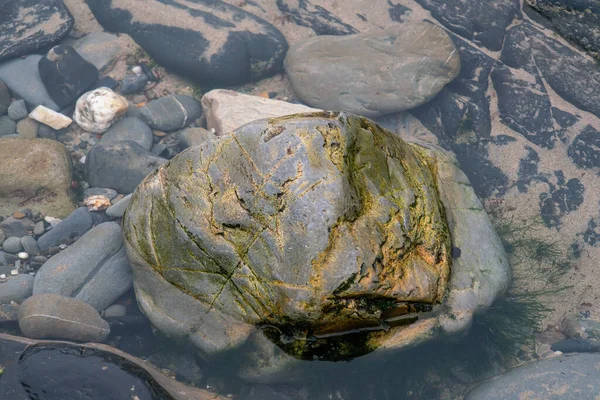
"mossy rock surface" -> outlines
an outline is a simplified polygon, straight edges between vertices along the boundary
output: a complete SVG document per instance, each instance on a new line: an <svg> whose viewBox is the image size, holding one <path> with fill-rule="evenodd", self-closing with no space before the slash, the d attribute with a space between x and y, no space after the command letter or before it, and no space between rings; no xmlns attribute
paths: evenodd
<svg viewBox="0 0 600 400"><path fill-rule="evenodd" d="M298 358L347 359L384 346L404 345L396 336L417 321L416 333L408 334L408 341L431 333L435 324L421 322L437 320L451 284L451 226L456 224L446 213L441 194L449 191L440 185L440 162L436 156L438 150L408 143L366 119L349 114L322 112L252 122L223 137L186 150L145 179L134 194L124 220L124 231L140 307L158 328L174 336L188 336L201 350L210 353L237 347L258 327L286 353Z"/></svg>

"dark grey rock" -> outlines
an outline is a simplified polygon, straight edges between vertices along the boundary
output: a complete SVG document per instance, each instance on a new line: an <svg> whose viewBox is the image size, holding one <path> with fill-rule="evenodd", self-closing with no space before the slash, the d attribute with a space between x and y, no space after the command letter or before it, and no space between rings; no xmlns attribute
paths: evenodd
<svg viewBox="0 0 600 400"><path fill-rule="evenodd" d="M74 19L61 0L8 0L2 2L0 25L0 61L34 52L58 42L69 33L74 23Z"/></svg>
<svg viewBox="0 0 600 400"><path fill-rule="evenodd" d="M23 247L24 251L26 251L31 257L36 256L39 254L40 250L36 240L33 236L26 235L28 236L23 236L21 239L21 243Z"/></svg>
<svg viewBox="0 0 600 400"><path fill-rule="evenodd" d="M136 118L143 119L141 108L136 106L136 104L132 104L130 101L128 108L127 115L127 117L132 117Z"/></svg>
<svg viewBox="0 0 600 400"><path fill-rule="evenodd" d="M23 250L23 246L22 246L20 238L16 237L9 237L3 242L2 246L3 250L8 253L11 253L15 254Z"/></svg>
<svg viewBox="0 0 600 400"><path fill-rule="evenodd" d="M239 8L218 0L197 0L185 3L173 1L133 1L115 0L108 2L101 0L88 0L87 2L97 19L107 31L127 33L160 64L176 73L209 85L233 85L264 78L280 71L287 47L287 42L281 33L269 23Z"/></svg>
<svg viewBox="0 0 600 400"><path fill-rule="evenodd" d="M4 266L9 264L8 263L5 257L5 253L6 254L4 251L0 250L0 266Z"/></svg>
<svg viewBox="0 0 600 400"><path fill-rule="evenodd" d="M12 102L8 109L8 117L14 121L18 121L27 117L28 116L28 112L25 101L23 99L19 99Z"/></svg>
<svg viewBox="0 0 600 400"><path fill-rule="evenodd" d="M555 343L550 347L554 351L559 351L563 353L573 353L596 352L600 352L600 342L595 340L591 340L579 338L568 338Z"/></svg>
<svg viewBox="0 0 600 400"><path fill-rule="evenodd" d="M479 45L495 51L501 50L505 29L511 24L513 20L521 15L520 2L513 0L496 0L492 8L487 1L474 1L464 2L460 0L415 0L426 9L430 11L432 16L442 23L449 30Z"/></svg>
<svg viewBox="0 0 600 400"><path fill-rule="evenodd" d="M50 338L85 341L102 341L110 334L110 328L107 322L103 320L93 307L79 300L54 294L39 294L31 297L22 303L19 309L19 325L24 335L33 338Z"/></svg>
<svg viewBox="0 0 600 400"><path fill-rule="evenodd" d="M40 124L38 128L38 138L48 139L55 140L57 139L57 131L50 127L44 124Z"/></svg>
<svg viewBox="0 0 600 400"><path fill-rule="evenodd" d="M83 197L85 198L96 195L106 196L107 197L111 200L115 198L118 194L115 190L106 188L91 187L85 190L84 189Z"/></svg>
<svg viewBox="0 0 600 400"><path fill-rule="evenodd" d="M87 156L85 170L88 183L92 186L112 188L120 193L127 194L132 193L135 188L143 179L147 175L167 161L162 158L154 156L138 144L133 142L121 142L107 145L99 144L93 147Z"/></svg>
<svg viewBox="0 0 600 400"><path fill-rule="evenodd" d="M112 218L122 218L126 209L129 204L130 203L132 194L129 194L110 207L106 210L106 214Z"/></svg>
<svg viewBox="0 0 600 400"><path fill-rule="evenodd" d="M9 107L11 103L11 96L9 92L8 88L4 82L0 81L0 116L6 114Z"/></svg>
<svg viewBox="0 0 600 400"><path fill-rule="evenodd" d="M548 20L552 28L562 36L576 45L583 48L596 58L600 58L600 5L597 1L591 0L527 0L526 3Z"/></svg>
<svg viewBox="0 0 600 400"><path fill-rule="evenodd" d="M0 116L0 137L14 134L16 131L16 126L17 128L16 122L13 121L10 117L6 116Z"/></svg>
<svg viewBox="0 0 600 400"><path fill-rule="evenodd" d="M144 89L148 81L148 77L144 74L136 74L132 75L127 75L121 82L120 87L120 91L123 95L137 93Z"/></svg>
<svg viewBox="0 0 600 400"><path fill-rule="evenodd" d="M61 110L60 108L52 99L48 93L41 79L38 69L38 64L43 56L32 54L23 59L15 59L0 63L0 79L6 83L14 97L20 98L25 100L30 108L33 109L39 105L43 105L55 111Z"/></svg>
<svg viewBox="0 0 600 400"><path fill-rule="evenodd" d="M466 400L514 400L533 396L540 399L583 400L594 400L600 392L600 371L596 367L600 361L600 354L583 353L583 354L563 355L531 363L511 370L500 376L480 385L467 395Z"/></svg>
<svg viewBox="0 0 600 400"><path fill-rule="evenodd" d="M140 109L143 119L151 128L163 131L170 131L183 128L191 124L202 115L202 109L200 103L196 101L193 97L181 95L164 97L148 102L145 106Z"/></svg>
<svg viewBox="0 0 600 400"><path fill-rule="evenodd" d="M151 151L150 149L151 154L158 156L159 156L165 152L165 149L166 151L168 147L166 144L160 143L158 143L153 145Z"/></svg>
<svg viewBox="0 0 600 400"><path fill-rule="evenodd" d="M98 311L102 310L114 303L121 295L131 288L132 280L132 274L123 243L121 228L117 223L107 222L94 227L71 246L51 258L41 267L36 276L34 287L34 294L53 293L75 298L93 306Z"/></svg>
<svg viewBox="0 0 600 400"><path fill-rule="evenodd" d="M150 150L153 142L153 136L152 131L148 125L143 121L137 118L131 117L126 117L113 125L104 133L99 143L102 144L110 144L123 141L131 141L137 143L146 150Z"/></svg>
<svg viewBox="0 0 600 400"><path fill-rule="evenodd" d="M80 207L74 211L66 218L57 225L40 237L37 242L41 252L48 250L52 246L58 245L77 236L81 236L92 227L92 218L89 211L86 207Z"/></svg>
<svg viewBox="0 0 600 400"><path fill-rule="evenodd" d="M36 121L31 118L27 117L27 118L21 120L17 122L17 132L20 137L27 139L35 139L37 136L40 123Z"/></svg>
<svg viewBox="0 0 600 400"><path fill-rule="evenodd" d="M0 228L5 234L7 238L11 236L20 238L28 234L28 230L29 231L33 229L34 223L30 219L26 218L17 219L11 216L3 220L0 224Z"/></svg>
<svg viewBox="0 0 600 400"><path fill-rule="evenodd" d="M52 48L44 58L40 59L38 66L41 79L45 86L50 96L59 107L64 107L74 102L81 95L86 92L89 87L96 82L98 75L98 71L94 65L88 62L70 46L66 45L59 45Z"/></svg>
<svg viewBox="0 0 600 400"><path fill-rule="evenodd" d="M34 277L28 274L21 274L14 276L9 276L6 282L0 282L0 304L8 304L12 301L20 303L32 295L34 281Z"/></svg>

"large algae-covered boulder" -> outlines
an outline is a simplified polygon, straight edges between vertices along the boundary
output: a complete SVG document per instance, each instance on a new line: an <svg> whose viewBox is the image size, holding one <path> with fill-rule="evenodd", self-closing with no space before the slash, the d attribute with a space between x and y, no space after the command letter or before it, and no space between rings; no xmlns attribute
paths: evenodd
<svg viewBox="0 0 600 400"><path fill-rule="evenodd" d="M283 351L296 358L337 360L354 357L381 347L395 348L429 338L438 327L452 332L467 327L475 310L490 303L507 286L508 268L502 248L479 201L451 156L436 148L406 142L368 120L348 114L322 112L252 122L223 137L186 150L146 178L135 191L123 222L126 244L133 268L135 289L140 306L156 327L170 335L188 337L206 354L231 349L246 341L257 328ZM459 262L451 262L452 242L464 248Z"/></svg>

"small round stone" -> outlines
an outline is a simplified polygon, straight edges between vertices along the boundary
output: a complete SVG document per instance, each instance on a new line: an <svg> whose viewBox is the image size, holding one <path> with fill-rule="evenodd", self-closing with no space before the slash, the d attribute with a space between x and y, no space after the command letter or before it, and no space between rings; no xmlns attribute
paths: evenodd
<svg viewBox="0 0 600 400"><path fill-rule="evenodd" d="M29 258L29 254L26 252L19 252L18 255L19 258L23 260L27 259Z"/></svg>
<svg viewBox="0 0 600 400"><path fill-rule="evenodd" d="M8 237L4 242L2 246L4 251L8 253L16 254L23 250L23 249L20 238L18 237Z"/></svg>

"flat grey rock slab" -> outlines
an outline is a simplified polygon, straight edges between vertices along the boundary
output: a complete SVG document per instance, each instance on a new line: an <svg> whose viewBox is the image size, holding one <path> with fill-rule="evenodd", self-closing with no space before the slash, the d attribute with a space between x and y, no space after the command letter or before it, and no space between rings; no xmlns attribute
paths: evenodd
<svg viewBox="0 0 600 400"><path fill-rule="evenodd" d="M55 111L59 111L60 107L53 101L46 89L41 79L38 69L38 63L43 56L32 54L23 59L15 59L0 63L0 80L4 81L12 93L15 97L24 99L32 109L40 105L43 105Z"/></svg>
<svg viewBox="0 0 600 400"><path fill-rule="evenodd" d="M466 400L517 400L526 399L563 400L595 400L600 392L600 371L598 367L600 360L600 354L590 353L579 353L570 355L563 355L518 367L498 377L480 385L467 395Z"/></svg>

